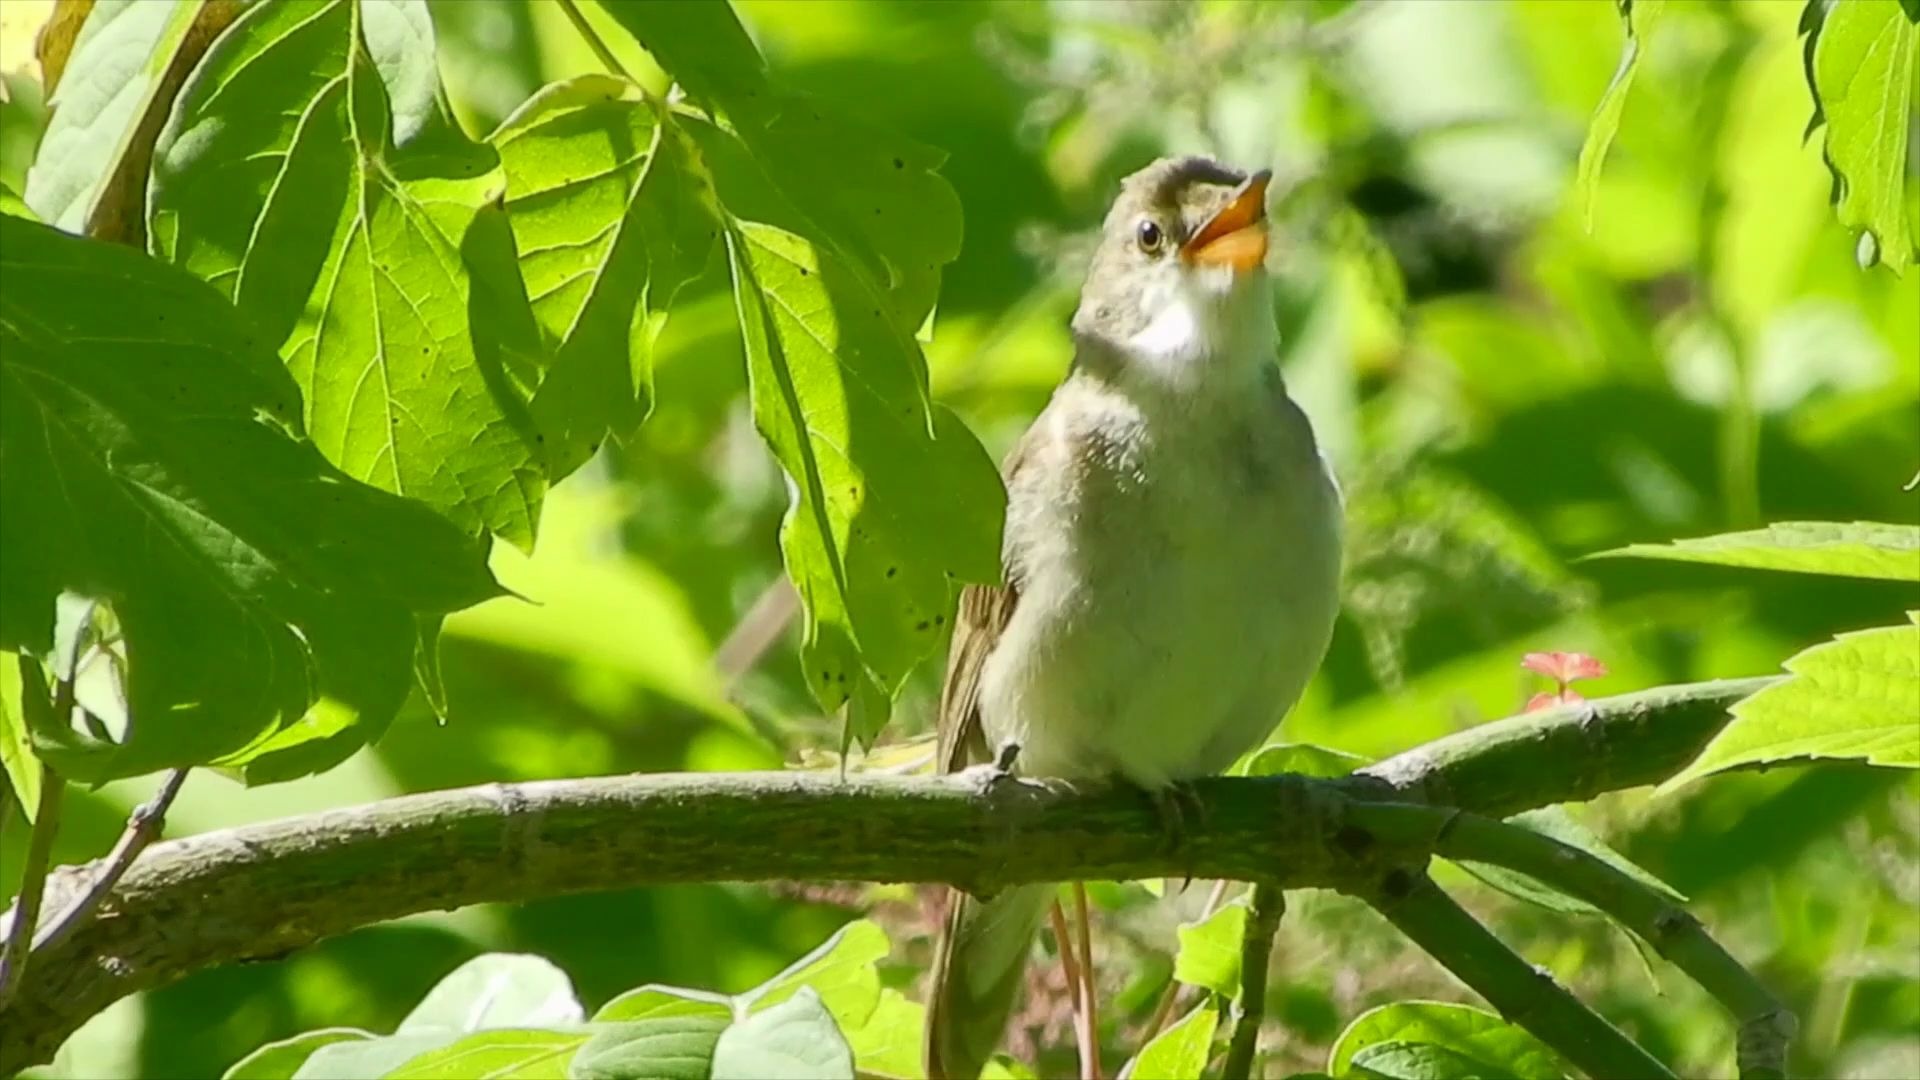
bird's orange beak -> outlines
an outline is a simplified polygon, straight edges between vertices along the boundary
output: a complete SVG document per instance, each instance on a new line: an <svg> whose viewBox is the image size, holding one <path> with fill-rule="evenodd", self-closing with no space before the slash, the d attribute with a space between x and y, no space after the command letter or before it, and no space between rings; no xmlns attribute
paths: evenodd
<svg viewBox="0 0 1920 1080"><path fill-rule="evenodd" d="M1229 266L1237 273L1246 273L1259 266L1265 259L1269 243L1265 207L1266 192L1271 178L1271 170L1260 170L1245 181L1226 204L1182 245L1180 253L1183 260L1194 265Z"/></svg>

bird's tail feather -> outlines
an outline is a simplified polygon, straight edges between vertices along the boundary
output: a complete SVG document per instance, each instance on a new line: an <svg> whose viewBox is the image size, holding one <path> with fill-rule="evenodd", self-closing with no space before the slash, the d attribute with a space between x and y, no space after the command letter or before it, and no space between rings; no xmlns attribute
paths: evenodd
<svg viewBox="0 0 1920 1080"><path fill-rule="evenodd" d="M1052 885L1014 887L983 900L955 891L934 966L924 1050L927 1074L931 1080L976 1080L990 1055L1000 1044L1034 938L1053 894Z"/></svg>

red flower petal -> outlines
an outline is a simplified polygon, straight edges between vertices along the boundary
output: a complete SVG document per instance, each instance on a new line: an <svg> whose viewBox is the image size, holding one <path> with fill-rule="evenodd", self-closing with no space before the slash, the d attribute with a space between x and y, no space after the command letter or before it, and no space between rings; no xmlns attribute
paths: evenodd
<svg viewBox="0 0 1920 1080"><path fill-rule="evenodd" d="M1553 679L1562 685L1575 680L1602 677L1609 672L1603 663L1590 655L1578 652L1549 651L1528 653L1523 658L1521 667Z"/></svg>

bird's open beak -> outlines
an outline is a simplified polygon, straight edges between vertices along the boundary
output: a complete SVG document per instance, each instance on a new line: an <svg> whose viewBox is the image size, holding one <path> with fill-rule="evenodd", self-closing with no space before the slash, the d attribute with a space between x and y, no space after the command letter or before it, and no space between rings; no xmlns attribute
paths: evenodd
<svg viewBox="0 0 1920 1080"><path fill-rule="evenodd" d="M1245 181L1228 202L1181 247L1180 254L1184 262L1194 265L1230 266L1236 273L1246 273L1259 266L1267 254L1269 239L1266 220L1265 201L1272 170L1260 170Z"/></svg>

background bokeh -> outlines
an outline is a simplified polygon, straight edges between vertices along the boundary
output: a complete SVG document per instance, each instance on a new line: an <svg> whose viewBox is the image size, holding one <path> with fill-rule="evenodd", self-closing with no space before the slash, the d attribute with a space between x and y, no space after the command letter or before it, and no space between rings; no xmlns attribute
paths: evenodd
<svg viewBox="0 0 1920 1080"><path fill-rule="evenodd" d="M944 171L966 208L965 250L945 276L929 357L936 390L998 454L1042 404L1071 354L1066 329L1089 236L1121 176L1163 152L1209 152L1241 165L1272 165L1286 188L1274 301L1288 385L1308 410L1349 496L1351 528L1346 608L1326 667L1285 729L1286 738L1378 756L1514 710L1539 686L1518 664L1528 649L1581 649L1610 665L1588 694L1759 672L1832 633L1893 622L1920 597L1890 584L1579 558L1598 549L1789 519L1920 520L1920 497L1900 489L1920 464L1920 278L1858 267L1853 237L1833 222L1796 32L1797 1L1672 2L1643 60L1589 214L1573 176L1588 121L1621 57L1622 26L1606 0L1464 0L1124 3L1107 0L735 0L780 80L949 153ZM502 599L453 617L445 641L450 723L412 706L377 746L319 778L250 791L209 773L192 778L167 825L175 836L439 786L638 771L774 768L838 744L797 680L774 537L786 493L746 414L743 366L722 278L711 274L686 292L659 347L658 410L628 446L612 446L550 496L537 554L496 553L501 580L540 605ZM890 977L910 987L929 955L922 909L905 890L665 887L421 917L357 933L274 963L213 971L121 1003L78 1034L46 1076L207 1077L264 1041L331 1024L389 1030L426 988L467 956L490 950L539 952L569 971L588 1007L649 980L733 991L755 984L875 902L897 941ZM1624 792L1581 810L1620 849L1691 897L1709 927L1799 1013L1798 1073L1831 1077L1920 1076L1920 787L1912 773L1828 765L1717 777L1663 798ZM1328 894L1295 899L1278 946L1271 1074L1316 1067L1344 1023L1371 1003L1411 997L1467 1000L1464 991L1362 906ZM1603 924L1524 907L1472 881L1448 879L1473 908L1683 1074L1727 1072L1733 1031L1710 1000ZM542 83L596 66L557 10L537 0L433 0L445 77L464 122L483 133ZM1199 907L1204 887L1161 900L1119 885L1099 889L1111 1045L1126 1048L1166 981L1174 925ZM50 2L0 3L0 175L19 188L42 120L30 42ZM103 853L148 784L71 792L58 859ZM1059 985L1041 971L1020 1040L1058 1068L1068 1061ZM925 728L934 674L925 672L898 713L901 738ZM0 883L16 888L19 830L0 854Z"/></svg>

